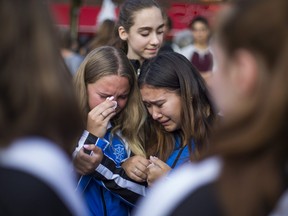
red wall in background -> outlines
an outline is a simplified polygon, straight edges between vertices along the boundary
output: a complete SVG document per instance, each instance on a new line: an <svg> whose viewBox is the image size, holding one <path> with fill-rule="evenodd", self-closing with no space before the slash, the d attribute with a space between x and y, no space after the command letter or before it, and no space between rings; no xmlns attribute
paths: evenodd
<svg viewBox="0 0 288 216"><path fill-rule="evenodd" d="M198 4L189 4L179 3L175 3L171 5L171 6L167 11L167 13L171 18L173 22L173 27L176 31L179 30L186 28L190 22L195 16L200 15L204 16L205 17L211 22L213 22L215 16L218 10L220 9L221 5L219 4L212 4L208 5Z"/></svg>
<svg viewBox="0 0 288 216"><path fill-rule="evenodd" d="M173 31L175 32L180 30L186 28L188 24L193 17L198 15L202 15L209 19L212 23L216 13L220 8L222 4L212 4L208 5L202 4L173 3L172 3L170 8L167 9L167 14L171 17L173 24ZM100 6L82 6L79 11L79 28L78 26L79 33L95 33L98 13L100 12ZM58 26L65 28L69 28L70 18L70 5L64 3L60 4L60 3L51 4L52 13L55 18L55 21Z"/></svg>
<svg viewBox="0 0 288 216"><path fill-rule="evenodd" d="M97 16L100 11L100 7L98 6L82 6L79 11L79 23L78 27L79 33L95 33L96 27ZM52 4L51 7L53 16L54 16L56 24L61 27L65 28L69 28L70 22L70 5L68 4Z"/></svg>

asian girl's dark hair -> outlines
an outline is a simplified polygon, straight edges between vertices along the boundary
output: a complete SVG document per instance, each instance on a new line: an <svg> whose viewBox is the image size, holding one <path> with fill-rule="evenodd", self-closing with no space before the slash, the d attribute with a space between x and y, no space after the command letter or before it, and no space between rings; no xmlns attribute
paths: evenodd
<svg viewBox="0 0 288 216"><path fill-rule="evenodd" d="M163 88L177 93L181 98L181 105L182 109L181 118L181 128L176 133L180 134L182 146L188 145L190 146L191 139L195 141L196 146L192 154L196 158L208 147L207 144L211 125L215 117L213 105L210 99L209 93L206 87L203 79L195 67L182 55L175 52L160 54L154 58L145 62L143 66L142 71L138 79L138 84L141 89L145 84L151 86L154 88ZM151 119L151 121L156 128L158 140L156 152L164 158L166 159L170 155L174 148L174 135L165 131L161 125Z"/></svg>

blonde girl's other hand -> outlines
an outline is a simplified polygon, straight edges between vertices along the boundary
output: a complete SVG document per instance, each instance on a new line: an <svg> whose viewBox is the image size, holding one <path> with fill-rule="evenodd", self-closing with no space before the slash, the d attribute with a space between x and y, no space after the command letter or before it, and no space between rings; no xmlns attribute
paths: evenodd
<svg viewBox="0 0 288 216"><path fill-rule="evenodd" d="M135 181L140 182L145 182L147 179L147 175L146 171L147 167L149 164L149 160L142 156L138 155L137 155L129 158L123 162L121 166L125 171L128 176L129 177Z"/></svg>

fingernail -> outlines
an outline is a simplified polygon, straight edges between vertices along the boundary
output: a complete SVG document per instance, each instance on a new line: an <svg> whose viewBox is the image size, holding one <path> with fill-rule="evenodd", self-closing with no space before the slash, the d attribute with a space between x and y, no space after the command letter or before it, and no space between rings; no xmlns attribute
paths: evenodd
<svg viewBox="0 0 288 216"><path fill-rule="evenodd" d="M83 147L87 149L91 148L90 147L90 145L86 144L84 144Z"/></svg>

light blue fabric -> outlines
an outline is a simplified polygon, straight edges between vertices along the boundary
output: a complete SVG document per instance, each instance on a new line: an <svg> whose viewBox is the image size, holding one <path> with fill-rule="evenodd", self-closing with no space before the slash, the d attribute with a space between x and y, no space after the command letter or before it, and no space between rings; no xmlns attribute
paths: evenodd
<svg viewBox="0 0 288 216"><path fill-rule="evenodd" d="M175 146L174 150L167 160L166 162L171 168L173 164L182 148L184 148L176 163L174 168L176 168L184 163L189 161L190 155L189 148L187 144L186 146L181 148L180 141L180 136L176 135L175 136ZM191 140L191 146L193 152L195 149L195 144L193 140Z"/></svg>

